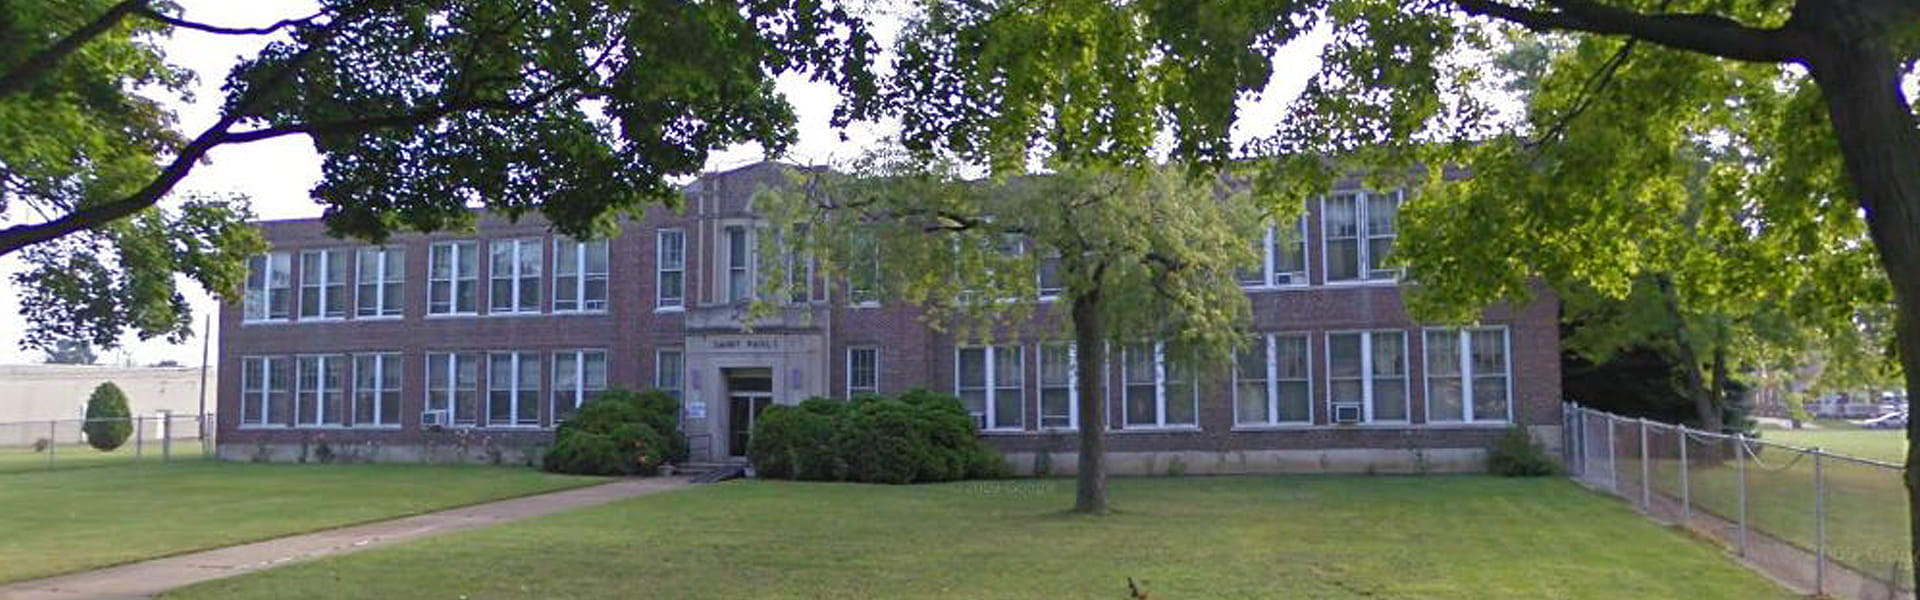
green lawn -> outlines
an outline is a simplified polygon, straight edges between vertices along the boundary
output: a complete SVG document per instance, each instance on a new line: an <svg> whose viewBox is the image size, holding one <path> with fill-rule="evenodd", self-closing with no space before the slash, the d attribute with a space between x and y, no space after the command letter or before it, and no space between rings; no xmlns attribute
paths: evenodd
<svg viewBox="0 0 1920 600"><path fill-rule="evenodd" d="M1804 447L1819 447L1831 452L1899 464L1905 463L1906 437L1903 430L1834 429L1823 428L1794 430L1780 429L1771 429L1761 432L1761 439Z"/></svg>
<svg viewBox="0 0 1920 600"><path fill-rule="evenodd" d="M0 581L19 580L357 523L598 482L598 478L553 475L522 468L377 465L270 465L221 463L196 460L168 465L156 464L0 474L0 577Z"/></svg>
<svg viewBox="0 0 1920 600"><path fill-rule="evenodd" d="M207 583L177 591L168 598L842 598L869 597L981 598L1124 598L1128 577L1144 580L1152 598L1786 598L1790 595L1728 559L1720 550L1636 515L1627 506L1556 478L1521 480L1484 477L1304 477L1114 479L1111 493L1121 512L1104 518L1060 513L1072 503L1072 482L1060 479L907 486L743 482L706 486Z"/></svg>
<svg viewBox="0 0 1920 600"><path fill-rule="evenodd" d="M159 462L161 458L161 446L151 442L138 449L130 442L112 452L102 452L83 443L60 444L52 448L51 458L46 450L37 451L28 446L12 446L0 447L0 474L86 467L126 465L142 462ZM202 458L202 448L199 440L175 441L171 450L173 460L198 460Z"/></svg>

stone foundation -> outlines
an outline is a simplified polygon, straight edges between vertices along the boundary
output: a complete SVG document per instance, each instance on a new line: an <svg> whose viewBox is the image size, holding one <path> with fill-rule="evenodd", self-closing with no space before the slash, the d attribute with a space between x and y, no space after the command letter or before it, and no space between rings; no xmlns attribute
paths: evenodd
<svg viewBox="0 0 1920 600"><path fill-rule="evenodd" d="M1486 450L1478 448L1440 448L1436 449L1360 449L1208 451L1112 452L1107 454L1109 474L1128 476L1224 475L1237 474L1444 474L1485 472ZM1007 459L1019 475L1071 475L1077 473L1078 453L1021 452L1007 454Z"/></svg>
<svg viewBox="0 0 1920 600"><path fill-rule="evenodd" d="M376 463L457 464L539 466L546 450L546 445L506 445L462 448L454 445L390 444L365 442L336 444L318 443L220 443L214 454L220 460L236 462L361 464Z"/></svg>

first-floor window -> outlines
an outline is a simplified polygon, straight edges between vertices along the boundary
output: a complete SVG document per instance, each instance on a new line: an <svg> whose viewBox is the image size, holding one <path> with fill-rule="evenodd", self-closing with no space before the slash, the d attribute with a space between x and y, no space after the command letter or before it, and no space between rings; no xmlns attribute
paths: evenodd
<svg viewBox="0 0 1920 600"><path fill-rule="evenodd" d="M487 425L492 426L537 426L541 423L538 403L541 362L539 353L529 352L497 352L489 355L488 381L488 410Z"/></svg>
<svg viewBox="0 0 1920 600"><path fill-rule="evenodd" d="M1425 332L1425 371L1427 378L1428 422L1504 422L1510 420L1510 372L1507 329L1498 327L1457 330L1430 330Z"/></svg>
<svg viewBox="0 0 1920 600"><path fill-rule="evenodd" d="M1276 335L1257 337L1235 356L1235 386L1236 424L1247 425L1303 424L1311 422L1308 343L1306 335Z"/></svg>
<svg viewBox="0 0 1920 600"><path fill-rule="evenodd" d="M847 397L851 398L858 395L878 393L878 349L871 347L850 347L847 351Z"/></svg>
<svg viewBox="0 0 1920 600"><path fill-rule="evenodd" d="M283 357L244 357L243 361L242 404L242 424L258 426L292 424L294 415L291 406L291 393L293 381L293 361Z"/></svg>
<svg viewBox="0 0 1920 600"><path fill-rule="evenodd" d="M1023 374L1020 346L965 347L957 349L957 375L956 388L962 401L983 429L1004 430L1017 430L1023 427Z"/></svg>
<svg viewBox="0 0 1920 600"><path fill-rule="evenodd" d="M1404 422L1408 420L1407 403L1406 338L1403 331L1373 331L1328 334L1329 401L1334 404L1356 404L1361 406L1364 420L1370 422Z"/></svg>
<svg viewBox="0 0 1920 600"><path fill-rule="evenodd" d="M682 383L684 363L682 351L677 349L656 351L656 359L655 388L669 395L677 401L682 400Z"/></svg>
<svg viewBox="0 0 1920 600"><path fill-rule="evenodd" d="M1124 424L1129 427L1197 426L1197 377L1192 376L1190 365L1168 361L1163 343L1131 343L1122 349L1123 404L1125 408Z"/></svg>
<svg viewBox="0 0 1920 600"><path fill-rule="evenodd" d="M363 354L354 356L354 424L369 426L397 426L400 422L400 384L403 371L399 354Z"/></svg>
<svg viewBox="0 0 1920 600"><path fill-rule="evenodd" d="M1077 429L1077 357L1073 346L1064 343L1038 345L1039 426L1043 429Z"/></svg>
<svg viewBox="0 0 1920 600"><path fill-rule="evenodd" d="M346 411L345 394L347 388L345 356L335 355L297 356L296 397L297 423L302 426L334 426L343 425Z"/></svg>
<svg viewBox="0 0 1920 600"><path fill-rule="evenodd" d="M432 353L427 355L427 409L445 411L447 421L455 425L475 425L478 409L477 405L480 355L476 353Z"/></svg>
<svg viewBox="0 0 1920 600"><path fill-rule="evenodd" d="M603 350L571 350L554 353L553 413L556 421L568 419L582 406L606 388L607 355Z"/></svg>

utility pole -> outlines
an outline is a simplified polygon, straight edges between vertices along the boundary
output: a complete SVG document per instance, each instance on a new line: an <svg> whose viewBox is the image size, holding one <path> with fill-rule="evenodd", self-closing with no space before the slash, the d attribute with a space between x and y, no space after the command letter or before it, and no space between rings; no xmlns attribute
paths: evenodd
<svg viewBox="0 0 1920 600"><path fill-rule="evenodd" d="M208 314L204 320L205 326L202 335L203 343L202 364L200 368L199 408L198 417L198 438L204 440L206 436L207 424L207 412L206 408L208 364L209 351L212 328L212 314Z"/></svg>

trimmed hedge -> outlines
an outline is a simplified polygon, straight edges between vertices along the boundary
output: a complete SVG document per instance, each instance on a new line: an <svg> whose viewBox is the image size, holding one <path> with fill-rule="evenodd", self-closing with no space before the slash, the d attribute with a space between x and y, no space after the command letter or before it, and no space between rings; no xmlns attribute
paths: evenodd
<svg viewBox="0 0 1920 600"><path fill-rule="evenodd" d="M123 445L132 434L131 413L127 399L122 390L111 382L105 382L96 387L89 398L84 416L87 420L82 429L88 444L98 450L105 452L112 451Z"/></svg>
<svg viewBox="0 0 1920 600"><path fill-rule="evenodd" d="M754 425L748 454L759 476L768 478L900 484L1009 476L1010 469L998 452L978 439L970 416L954 396L914 390L893 398L866 395L847 402L814 397L796 406L769 406Z"/></svg>
<svg viewBox="0 0 1920 600"><path fill-rule="evenodd" d="M679 403L663 392L655 390L637 393L619 389L603 392L557 429L554 444L543 459L543 469L552 472L597 475L655 475L662 464L686 460L687 442L679 427Z"/></svg>
<svg viewBox="0 0 1920 600"><path fill-rule="evenodd" d="M1543 447L1532 438L1523 427L1516 426L1507 430L1498 440L1487 456L1489 473L1506 477L1534 477L1554 475L1559 472L1559 466Z"/></svg>

